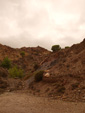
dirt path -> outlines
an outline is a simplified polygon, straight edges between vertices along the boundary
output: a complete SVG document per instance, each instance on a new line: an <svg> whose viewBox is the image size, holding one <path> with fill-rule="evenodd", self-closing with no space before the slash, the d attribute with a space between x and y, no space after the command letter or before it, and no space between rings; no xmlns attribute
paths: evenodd
<svg viewBox="0 0 85 113"><path fill-rule="evenodd" d="M85 113L85 103L79 103L69 102L65 102L58 100L54 100L42 97L38 97L23 93L5 93L1 95L0 96L0 113Z"/></svg>

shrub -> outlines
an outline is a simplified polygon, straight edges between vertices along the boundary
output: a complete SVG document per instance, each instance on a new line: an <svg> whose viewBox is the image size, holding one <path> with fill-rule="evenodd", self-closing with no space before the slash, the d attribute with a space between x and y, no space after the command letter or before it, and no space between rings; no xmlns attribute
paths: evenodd
<svg viewBox="0 0 85 113"><path fill-rule="evenodd" d="M9 69L11 66L11 62L9 58L7 57L5 57L2 62L1 65L1 67Z"/></svg>
<svg viewBox="0 0 85 113"><path fill-rule="evenodd" d="M23 51L22 50L20 54L23 58L25 56L25 52Z"/></svg>
<svg viewBox="0 0 85 113"><path fill-rule="evenodd" d="M38 82L42 80L44 71L41 70L35 73L35 81Z"/></svg>
<svg viewBox="0 0 85 113"><path fill-rule="evenodd" d="M65 49L70 48L69 46L66 46Z"/></svg>
<svg viewBox="0 0 85 113"><path fill-rule="evenodd" d="M53 45L51 49L53 52L59 51L61 49L60 45Z"/></svg>
<svg viewBox="0 0 85 113"><path fill-rule="evenodd" d="M24 77L24 73L22 69L17 68L17 66L13 66L15 67L9 69L9 76L13 78L18 77L16 78L20 78Z"/></svg>

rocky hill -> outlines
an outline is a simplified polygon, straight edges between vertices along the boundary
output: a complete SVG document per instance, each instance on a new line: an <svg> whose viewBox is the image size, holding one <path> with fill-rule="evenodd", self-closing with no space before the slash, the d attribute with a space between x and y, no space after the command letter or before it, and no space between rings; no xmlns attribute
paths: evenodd
<svg viewBox="0 0 85 113"><path fill-rule="evenodd" d="M29 48L24 47L19 49L17 47L16 49L9 47L5 45L0 44L0 66L2 63L4 59L5 58L7 57L11 62L12 67L17 66L21 69L22 69L26 78L28 78L30 75L31 74L36 70L36 67L35 66L39 67L40 64L43 60L50 52L47 50L43 48L38 46L39 47L27 47ZM20 84L18 83L23 84L19 82L21 82L22 81L18 79L16 80L17 79L12 79L8 77L9 75L8 69L4 68L1 66L0 69L0 88L2 92L3 88L3 84L5 88L4 87L4 91L8 86L10 88L11 86L12 90L14 89L18 89L15 87L19 87L18 85ZM24 55L21 54L24 53Z"/></svg>
<svg viewBox="0 0 85 113"><path fill-rule="evenodd" d="M67 49L60 50L59 52L50 53L50 54L47 59L46 62L43 63L41 67L42 70L48 70L47 72L49 76L50 77L43 77L43 82L35 83L34 82L32 87L34 91L35 88L35 92L38 94L39 91L39 94L52 96L56 98L60 98L68 100L85 100L85 38L82 43L76 44L71 47Z"/></svg>
<svg viewBox="0 0 85 113"><path fill-rule="evenodd" d="M85 38L81 43L77 44L75 44L71 47L66 49L62 49L57 52L51 52L41 47L29 47L27 48L25 47L18 49L11 48L7 46L3 45L0 44L0 63L2 62L5 57L7 57L11 60L12 64L12 68L15 65L24 70L25 77L21 80L25 80L23 81L22 81L19 79L12 79L7 76L9 76L8 69L3 69L5 68L0 67L0 89L3 89L2 85L3 86L4 84L5 89L13 85L12 90L14 86L14 89L24 89L24 88L28 90L34 94L42 95L43 96L47 96L69 100L80 100L85 101ZM36 71L41 71L39 70L44 70L44 72L42 81L38 82L35 82L35 80L33 78L34 73L36 73ZM48 77L44 76L46 74L50 75ZM24 54L21 53L25 52L24 53Z"/></svg>
<svg viewBox="0 0 85 113"><path fill-rule="evenodd" d="M5 45L1 45L0 43L0 62L2 62L2 60L6 57L7 57L12 61L12 65L16 65L15 64L24 69L27 74L29 71L33 71L33 66L36 64L40 64L43 60L50 52L47 50L43 48L38 46L39 47L27 47L29 48L24 47L19 49L15 49L7 46ZM24 56L21 55L22 52L24 52Z"/></svg>

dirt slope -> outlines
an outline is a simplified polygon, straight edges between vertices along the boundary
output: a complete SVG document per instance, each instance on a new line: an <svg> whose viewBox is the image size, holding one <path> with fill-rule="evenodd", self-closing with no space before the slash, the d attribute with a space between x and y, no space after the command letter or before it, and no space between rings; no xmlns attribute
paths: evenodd
<svg viewBox="0 0 85 113"><path fill-rule="evenodd" d="M44 77L42 82L37 83L35 82L33 83L31 87L32 87L33 91L35 91L35 93L40 93L42 95L47 94L45 95L52 96L58 98L63 98L69 100L74 100L85 101L85 40L84 38L83 42L74 45L68 49L64 49L59 51L59 52L52 53L49 55L47 61L42 64L41 69L46 70L46 69L50 71L49 72L50 77Z"/></svg>
<svg viewBox="0 0 85 113"><path fill-rule="evenodd" d="M9 47L5 45L0 44L0 64L4 58L7 57L12 61L12 65L17 65L24 70L25 74L27 75L32 71L34 71L33 68L35 64L39 65L43 60L50 52L47 50L43 48L38 46L39 47L25 47L18 49L17 47L16 49ZM21 52L24 52L25 54L22 58Z"/></svg>
<svg viewBox="0 0 85 113"><path fill-rule="evenodd" d="M26 89L31 89L33 93L47 96L51 96L56 98L60 98L73 101L85 101L85 38L81 43L73 45L73 46L67 49L61 49L60 51L56 52L50 52L47 50L41 47L27 47L29 48L24 47L19 49L14 49L7 46L3 45L0 44L0 63L1 63L4 57L8 56L9 60L10 58L12 62L12 66L14 66L16 64L21 68L24 70L25 76L26 77L32 76L37 70L49 70L50 77L47 78L45 77L44 76L42 82L36 83L33 78L26 81L31 82L29 83L25 82L18 79L7 79L9 78L8 76L4 78L3 76L0 76L0 86L1 87L5 84L7 83L9 85L4 85L7 87L14 86L10 88L13 90L18 89L28 88ZM4 72L7 72L7 70L3 69L0 68L0 75ZM34 69L35 64L39 65L38 69ZM21 52L24 51L25 53L25 54L22 58ZM22 79L24 80L28 79L26 78ZM5 73L4 74L5 76ZM24 84L25 83L27 84Z"/></svg>

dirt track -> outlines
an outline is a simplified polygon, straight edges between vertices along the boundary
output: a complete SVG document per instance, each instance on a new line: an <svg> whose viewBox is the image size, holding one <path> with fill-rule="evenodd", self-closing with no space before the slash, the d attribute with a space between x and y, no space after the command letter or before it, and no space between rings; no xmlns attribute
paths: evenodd
<svg viewBox="0 0 85 113"><path fill-rule="evenodd" d="M58 100L54 100L46 98L33 96L28 94L22 93L7 93L0 95L0 113L85 113L85 103L79 103L69 102L65 102Z"/></svg>

